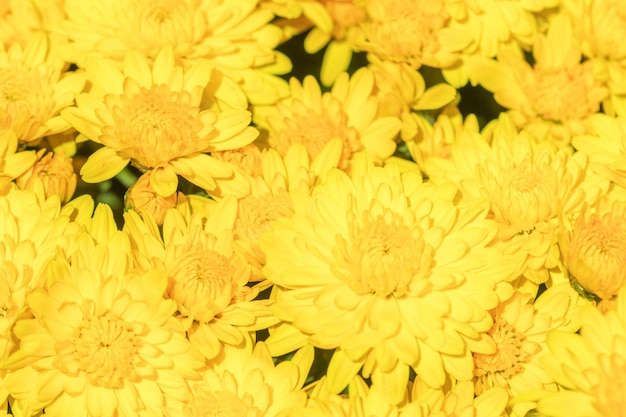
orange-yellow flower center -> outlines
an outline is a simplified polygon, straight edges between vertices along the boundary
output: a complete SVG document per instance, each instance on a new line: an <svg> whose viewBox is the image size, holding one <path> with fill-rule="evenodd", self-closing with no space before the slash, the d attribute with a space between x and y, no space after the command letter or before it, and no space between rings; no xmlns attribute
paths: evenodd
<svg viewBox="0 0 626 417"><path fill-rule="evenodd" d="M144 53L149 56L154 56L161 47L168 45L174 46L179 54L183 55L190 52L191 46L196 42L197 34L203 32L205 22L194 18L194 11L190 9L187 2L162 0L140 0L127 3L121 11L120 29L122 35L121 39L132 49Z"/></svg>
<svg viewBox="0 0 626 417"><path fill-rule="evenodd" d="M420 1L408 0L379 0L369 2L368 11L371 21L364 26L368 42L367 49L383 59L399 62L404 62L416 68L422 65L422 59L424 55L437 52L439 48L438 31L443 28L449 18L441 0L424 0Z"/></svg>
<svg viewBox="0 0 626 417"><path fill-rule="evenodd" d="M262 234L271 229L272 223L277 219L283 217L287 217L293 214L293 207L289 195L286 191L283 190L275 195L269 193L256 197L250 195L240 199L239 204L237 218L235 223L234 234L235 238L246 241L256 243Z"/></svg>
<svg viewBox="0 0 626 417"><path fill-rule="evenodd" d="M343 144L342 153L339 164L339 168L344 169L348 167L351 155L363 148L358 131L348 124L348 117L339 101L326 93L323 98L323 108L320 114L305 107L302 112L296 112L289 117L284 119L284 129L270 139L270 145L284 156L293 143L303 144L308 151L311 158L315 158L329 141L335 138L341 139Z"/></svg>
<svg viewBox="0 0 626 417"><path fill-rule="evenodd" d="M537 65L534 69L534 79L525 85L526 93L533 104L535 111L542 117L551 121L560 122L569 120L582 119L598 111L603 97L599 92L599 85L595 82L591 66L583 64L579 64L572 67L555 70L545 70Z"/></svg>
<svg viewBox="0 0 626 417"><path fill-rule="evenodd" d="M517 166L501 170L497 177L491 177L492 184L488 184L489 196L492 202L492 207L497 219L510 225L519 233L531 233L537 224L549 220L558 214L558 194L560 178L557 174L556 170L552 168L549 161L541 160L535 161L528 158Z"/></svg>
<svg viewBox="0 0 626 417"><path fill-rule="evenodd" d="M38 129L53 115L54 103L53 99L54 93L50 77L38 70L29 68L21 68L7 67L0 70L0 109L4 110L0 127L12 129L20 140L27 141L32 139Z"/></svg>
<svg viewBox="0 0 626 417"><path fill-rule="evenodd" d="M621 212L602 215L592 215L587 219L581 215L574 226L567 251L564 255L564 261L570 273L584 289L596 295L604 300L609 300L618 293L619 289L626 284L626 220L621 216Z"/></svg>
<svg viewBox="0 0 626 417"><path fill-rule="evenodd" d="M333 250L335 262L332 268L337 276L343 280L358 294L366 294L371 293L381 297L395 296L400 297L409 291L409 286L413 280L429 271L432 258L432 251L421 238L418 230L407 226L399 215L385 208L383 214L374 215L366 211L359 220L353 212L348 219L349 237L337 235L336 246Z"/></svg>
<svg viewBox="0 0 626 417"><path fill-rule="evenodd" d="M169 297L177 302L181 314L191 317L197 321L206 323L210 321L227 307L237 292L237 285L234 281L235 269L227 257L211 249L204 249L195 245L189 244L177 252L182 255L175 258L171 264L165 265L171 278L171 286L169 292ZM174 257L166 257L170 259Z"/></svg>
<svg viewBox="0 0 626 417"><path fill-rule="evenodd" d="M506 384L506 380L523 371L524 365L528 358L528 354L523 351L522 346L525 340L525 336L503 318L499 316L488 333L492 338L496 345L496 353L490 354L474 353L474 374L475 378L476 394L480 395L482 391L490 388L495 385Z"/></svg>
<svg viewBox="0 0 626 417"><path fill-rule="evenodd" d="M238 417L242 416L251 417L261 417L265 414L254 405L254 399L248 394L244 394L244 398L238 398L237 395L229 391L210 391L206 389L200 389L198 395L193 395L189 405L185 407L185 417Z"/></svg>
<svg viewBox="0 0 626 417"><path fill-rule="evenodd" d="M592 393L594 400L594 406L599 411L599 415L606 417L626 417L626 392L623 390L626 385L626 358L617 352L609 355L603 355L600 357L601 371L598 384L592 388ZM622 339L622 346L624 342Z"/></svg>
<svg viewBox="0 0 626 417"><path fill-rule="evenodd" d="M123 380L131 376L134 372L134 357L141 344L141 340L132 329L132 325L122 320L111 312L84 319L79 328L74 343L75 357L79 363L79 369L83 371L92 384L105 387L118 388L123 387Z"/></svg>
<svg viewBox="0 0 626 417"><path fill-rule="evenodd" d="M199 118L199 108L190 104L191 96L186 92L173 92L164 84L148 89L141 87L138 93L119 97L110 97L104 98L112 109L113 125L104 127L100 139L102 143L118 152L121 156L132 159L133 163L144 169L166 166L171 160L204 150L205 143L198 136L203 126Z"/></svg>

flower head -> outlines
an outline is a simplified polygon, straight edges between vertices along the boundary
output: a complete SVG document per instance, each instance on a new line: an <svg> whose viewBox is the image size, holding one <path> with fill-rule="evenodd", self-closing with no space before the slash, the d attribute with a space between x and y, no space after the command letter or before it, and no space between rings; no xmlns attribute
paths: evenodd
<svg viewBox="0 0 626 417"><path fill-rule="evenodd" d="M47 152L42 148L37 154L37 160L32 167L15 180L19 188L28 189L39 187L43 189L46 196L57 195L63 203L68 202L72 197L76 188L77 182L77 177L74 171L72 159L67 157L63 152Z"/></svg>
<svg viewBox="0 0 626 417"><path fill-rule="evenodd" d="M604 199L597 204L594 211L587 206L575 221L563 230L560 242L564 265L567 269L571 278L586 291L604 301L612 300L626 283L626 258L624 254L626 250L626 203Z"/></svg>
<svg viewBox="0 0 626 417"><path fill-rule="evenodd" d="M557 243L561 216L576 216L585 202L592 203L597 200L601 191L608 189L608 183L588 171L586 158L578 153L573 155L566 149L557 151L554 146L546 142L541 142L526 132L518 132L508 116L504 115L487 127L481 135L469 132L463 135L453 144L451 159L433 158L426 161L426 170L433 181L448 179L460 185L468 197L489 202L493 218L499 229L498 238L510 253L522 254L525 259L521 265L521 273L534 283L545 282L548 278L548 270L557 266L560 257Z"/></svg>
<svg viewBox="0 0 626 417"><path fill-rule="evenodd" d="M381 100L376 97L374 91L374 78L371 70L363 68L350 77L345 73L337 80L330 92L322 93L320 87L312 76L307 76L302 84L294 79L290 80L291 97L279 102L274 109L268 111L266 118L269 135L268 139L269 145L283 155L292 144L297 143L305 145L311 159L315 158L329 141L339 137L343 145L339 168L348 169L352 156L364 148L378 163L392 155L396 147L395 138L401 126L398 116L382 115Z"/></svg>
<svg viewBox="0 0 626 417"><path fill-rule="evenodd" d="M192 384L192 399L183 408L183 416L188 417L209 417L213 416L236 417L242 416L255 417L271 417L284 416L287 410L303 406L306 401L306 395L302 388L313 359L313 349L309 347L301 350L294 355L291 360L281 362L276 365L263 342L256 342L253 348L251 340L245 340L239 347L230 346L225 348L223 353L213 362L211 368L203 372L201 381Z"/></svg>
<svg viewBox="0 0 626 417"><path fill-rule="evenodd" d="M175 192L167 196L161 196L155 190L150 181L151 172L146 172L138 178L136 182L128 190L125 196L125 208L133 210L140 214L147 213L153 218L158 225L162 225L168 210L176 207L178 200L178 193Z"/></svg>
<svg viewBox="0 0 626 417"><path fill-rule="evenodd" d="M561 388L558 392L547 393L538 399L537 410L544 415L554 417L577 415L595 417L622 417L626 408L626 398L623 391L624 377L626 369L626 286L619 291L615 308L603 314L595 307L589 306L583 311L580 334L558 331L553 331L548 336L547 342L551 353L543 358L542 364L547 373L557 381Z"/></svg>
<svg viewBox="0 0 626 417"><path fill-rule="evenodd" d="M84 93L77 98L77 106L64 110L63 116L87 137L105 145L89 157L80 172L84 181L97 182L113 177L130 162L142 170L152 170L150 181L157 194L166 197L174 193L178 184L177 175L181 175L200 187L210 190L217 188L216 180L221 181L224 188L231 184L233 192L246 193L245 186L230 166L210 156L207 152L240 148L253 141L258 132L250 126L250 113L245 110L231 110L220 112L200 108L205 88L212 74L209 62L203 61L186 71L175 65L172 48L165 48L158 54L151 68L146 57L133 53L128 54L123 72L99 58L88 62L87 72L97 91L103 93L104 97Z"/></svg>
<svg viewBox="0 0 626 417"><path fill-rule="evenodd" d="M13 329L19 346L3 365L9 370L7 386L11 395L35 412L43 410L48 414L63 414L70 410L86 410L85 414L106 416L151 414L188 400L188 381L196 376L194 371L204 365L201 355L192 349L173 316L177 304L162 298L167 282L165 272L157 269L147 273L132 270L128 254L130 246L126 236L119 231L104 239L97 239L85 233L76 238L77 250L68 260L57 255L49 266L44 287L37 290L26 299L31 315L22 316ZM111 212L103 213L104 206L99 206L94 217L99 222L112 222ZM92 233L107 228L104 224L93 224Z"/></svg>
<svg viewBox="0 0 626 417"><path fill-rule="evenodd" d="M546 336L553 329L575 332L579 327L580 311L583 304L576 293L568 283L560 283L549 288L533 301L531 295L517 292L509 299L500 303L492 312L494 323L489 333L496 345L496 352L489 354L474 354L474 380L475 390L478 395L491 388L498 387L506 389L510 397L538 390L556 390L555 381L542 369L540 358L547 353ZM520 403L513 406L507 411L507 415L524 416L533 405Z"/></svg>
<svg viewBox="0 0 626 417"><path fill-rule="evenodd" d="M454 205L457 189L449 184L438 186L423 182L416 169L401 175L396 166L374 167L364 157L355 165L352 178L337 169L328 172L325 182L315 187L310 197L301 197L294 202L294 215L277 220L272 229L261 237L260 244L268 259L263 274L282 289L277 294L275 313L288 324L266 341L273 354L279 354L307 341L322 349L335 349L328 371L329 386L332 392L340 392L362 367L364 376L383 386L391 402L399 403L404 395L410 366L433 387L443 386L446 372L460 379L471 379L472 365L471 352L492 352L493 346L485 333L493 324L487 310L497 305L497 282L511 278L510 262L499 250L488 245L496 232L494 225L484 219L484 207L461 208ZM284 334L292 334L292 340L282 342Z"/></svg>
<svg viewBox="0 0 626 417"><path fill-rule="evenodd" d="M287 58L274 50L282 38L282 31L270 23L274 16L269 10L260 8L257 0L187 0L172 2L165 0L141 0L129 2L122 0L65 0L65 11L68 17L61 27L61 32L72 41L69 50L75 62L82 66L86 52L94 53L121 63L128 52L135 52L154 60L162 48L170 47L177 63L188 64L203 59L211 60L220 77L225 77L245 91L244 106L247 98L255 104L273 103L286 94L285 82L273 74L289 72L291 64Z"/></svg>
<svg viewBox="0 0 626 417"><path fill-rule="evenodd" d="M234 243L233 223L237 208L236 200L227 197L214 206L208 216L199 211L186 218L178 210L169 210L165 216L161 236L150 216L144 215L144 221L132 210L125 214L125 229L129 233L133 247L133 255L139 265L146 271L159 267L165 271L168 282L164 297L174 301L177 307L175 316L180 322L192 344L209 359L215 358L222 350L224 345L240 345L247 333L266 328L276 322L269 308L267 300L254 301L260 288L248 286L251 276L251 268Z"/></svg>
<svg viewBox="0 0 626 417"><path fill-rule="evenodd" d="M0 52L0 128L13 130L20 142L33 143L44 136L62 132L69 129L70 125L59 116L61 110L73 104L75 95L82 91L85 81L84 73L76 72L63 72L64 63L50 52L48 36L36 33L23 48L18 42L13 44L6 49L2 46Z"/></svg>
<svg viewBox="0 0 626 417"><path fill-rule="evenodd" d="M486 59L474 65L473 72L475 79L493 93L497 102L510 110L508 112L517 127L526 129L539 139L552 140L560 146L568 146L572 137L586 133L589 116L599 111L600 105L608 96L609 91L604 82L598 79L594 61L581 62L581 51L579 47L571 46L563 52L563 45L573 45L572 25L564 14L552 19L547 36L539 35L533 47L534 65L529 65L521 55L505 50L498 54L498 60L494 61Z"/></svg>

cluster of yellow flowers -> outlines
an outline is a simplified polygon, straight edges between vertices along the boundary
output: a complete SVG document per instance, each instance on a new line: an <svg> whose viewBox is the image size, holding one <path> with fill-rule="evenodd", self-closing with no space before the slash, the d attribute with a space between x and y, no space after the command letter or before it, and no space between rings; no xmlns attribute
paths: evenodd
<svg viewBox="0 0 626 417"><path fill-rule="evenodd" d="M613 0L5 0L0 9L0 416L167 417L447 417L624 417L626 408L626 42L626 2ZM479 120L480 108L462 112L459 89L480 85L503 109L494 120ZM304 53L322 53L320 68L299 79L288 76L299 59L280 52L282 44L300 39ZM105 204L107 192L123 202L123 208ZM355 69L355 55L367 63Z"/></svg>

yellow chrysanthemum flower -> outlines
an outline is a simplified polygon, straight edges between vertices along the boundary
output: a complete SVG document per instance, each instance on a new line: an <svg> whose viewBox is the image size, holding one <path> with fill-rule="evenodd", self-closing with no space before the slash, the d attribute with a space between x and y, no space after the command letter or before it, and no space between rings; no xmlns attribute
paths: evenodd
<svg viewBox="0 0 626 417"><path fill-rule="evenodd" d="M245 258L239 254L233 240L233 222L236 216L237 204L231 197L222 200L213 207L208 217L201 212L194 213L187 219L177 210L167 211L162 229L162 238L153 220L144 216L143 222L133 210L126 213L124 229L130 236L133 247L133 254L137 264L147 271L156 268L165 270L169 282L164 296L176 302L177 310L175 316L181 323L190 341L208 360L217 357L225 345L240 345L247 333L267 328L277 322L271 311L268 300L255 300L260 288L247 286L252 272Z"/></svg>
<svg viewBox="0 0 626 417"><path fill-rule="evenodd" d="M501 303L491 312L494 318L494 324L488 332L496 344L496 354L474 354L474 378L475 390L478 395L491 388L498 387L506 389L511 397L537 390L556 390L556 383L543 369L539 359L547 353L546 337L549 332L556 329L574 332L578 330L581 302L577 294L568 283L560 283L549 288L533 301L529 294L517 292L509 299ZM507 409L506 416L524 417L527 411L534 408L534 404L518 404Z"/></svg>
<svg viewBox="0 0 626 417"><path fill-rule="evenodd" d="M82 66L85 54L98 54L122 62L130 50L153 59L163 47L171 47L177 62L194 62L201 59L209 59L222 75L241 86L253 104L271 104L287 94L287 89L284 81L273 74L290 72L291 64L288 58L273 50L282 41L282 31L270 23L274 16L270 11L259 7L259 0L188 0L172 2L165 0L142 0L138 1L114 0L65 0L65 11L68 17L60 30L72 41L71 47L73 60Z"/></svg>
<svg viewBox="0 0 626 417"><path fill-rule="evenodd" d="M447 373L461 380L471 380L473 367L472 352L493 353L494 345L486 334L493 323L487 309L494 308L499 300L497 282L513 278L515 264L498 250L488 245L496 233L496 225L485 219L485 207L476 206L463 208L454 205L458 190L450 184L437 186L422 181L417 168L402 175L396 166L375 167L364 154L355 162L352 179L340 170L330 170L325 182L314 188L312 196L302 195L294 199L294 216L275 221L273 228L261 237L260 244L268 259L263 274L281 288L276 297L275 314L287 323L276 330L266 342L273 355L282 354L308 342L321 349L336 349L330 362L327 374L331 391L340 392L363 367L363 376L382 386L391 403L401 402L411 367L433 387L443 386Z"/></svg>
<svg viewBox="0 0 626 417"><path fill-rule="evenodd" d="M581 62L581 48L574 45L571 24L564 14L552 19L547 35L538 37L533 46L534 65L530 65L522 55L509 50L503 50L497 55L498 61L484 59L472 67L474 80L493 93L496 101L506 108L516 126L527 130L540 140L552 140L560 146L569 146L572 136L586 134L589 116L599 111L600 105L608 96L608 90L603 81L597 79L594 61Z"/></svg>
<svg viewBox="0 0 626 417"><path fill-rule="evenodd" d="M583 313L580 334L556 331L549 334L547 341L551 354L543 358L544 369L561 385L562 389L554 393L546 393L544 397L539 399L537 409L543 416L552 417L580 416L591 417L622 417L626 408L626 398L624 391L626 368L626 286L618 294L616 308L603 314L594 307L588 307Z"/></svg>
<svg viewBox="0 0 626 417"><path fill-rule="evenodd" d="M509 117L501 115L500 119L491 123L482 135L470 132L461 136L452 147L451 159L431 158L426 161L426 170L432 181L452 181L462 187L468 198L489 201L493 220L498 224L498 238L509 253L515 253L525 256L520 270L527 279L537 284L548 281L548 270L556 267L560 257L557 242L561 216L574 216L580 211L584 202L593 203L608 186L607 182L587 171L587 159L580 153L573 154L565 149L557 151L550 143L538 141L527 132L518 132Z"/></svg>
<svg viewBox="0 0 626 417"><path fill-rule="evenodd" d="M151 170L150 183L159 195L167 197L175 192L178 184L177 174L208 191L216 188L217 184L234 192L245 194L247 184L238 177L232 167L210 156L207 152L239 148L253 141L258 134L257 130L249 126L251 116L247 110L228 110L219 112L201 107L204 90L211 77L211 64L207 61L201 61L186 71L175 65L172 48L163 48L151 67L146 57L133 53L128 54L122 72L105 60L95 58L88 61L87 73L96 90L104 93L104 99L85 92L77 97L77 106L63 110L62 114L80 133L105 146L91 155L80 171L85 182L100 182L117 175L129 162L143 170Z"/></svg>
<svg viewBox="0 0 626 417"><path fill-rule="evenodd" d="M125 209L134 211L141 215L150 215L158 225L162 227L167 211L176 207L180 193L175 192L168 196L160 196L151 185L150 181L151 171L149 171L140 176L133 185L129 188L124 197L125 201Z"/></svg>
<svg viewBox="0 0 626 417"><path fill-rule="evenodd" d="M15 341L12 333L15 323L27 310L26 301L30 293L41 287L44 283L47 264L59 252L70 255L75 245L73 241L81 230L80 226L71 222L67 213L61 211L59 197L45 198L41 189L39 194L31 191L18 190L14 184L6 193L0 196L0 256L0 332L0 366L14 349ZM2 368L0 372L0 403L6 399L8 393L3 381L7 371Z"/></svg>
<svg viewBox="0 0 626 417"><path fill-rule="evenodd" d="M307 76L302 83L293 78L290 82L292 96L280 102L273 108L265 110L264 123L269 131L268 144L283 156L292 144L297 143L305 145L311 159L315 159L322 149L331 139L340 138L343 144L339 168L348 169L352 156L364 148L378 163L392 155L396 148L395 138L401 127L401 121L397 116L383 115L382 101L375 95L375 83L372 71L363 67L350 77L344 72L335 83L331 91L323 93L315 78Z"/></svg>
<svg viewBox="0 0 626 417"><path fill-rule="evenodd" d="M247 340L237 347L227 346L222 353L212 364L210 368L202 373L202 381L193 383L191 400L184 405L182 415L186 417L199 417L212 416L235 417L245 416L252 417L272 417L285 416L285 412L292 408L303 406L306 401L306 395L302 388L313 361L314 352L312 348L304 348L298 352L288 361L283 361L275 365L272 358L263 342L257 342L252 348L252 340Z"/></svg>
<svg viewBox="0 0 626 417"><path fill-rule="evenodd" d="M162 298L168 281L165 272L157 269L144 273L132 269L129 257L130 244L123 232L117 232L101 243L86 233L74 239L77 249L69 261L58 255L48 266L45 286L26 297L30 313L20 318L13 328L18 347L3 365L9 371L6 381L7 388L17 402L25 404L36 412L44 409L46 415L68 415L79 411L87 416L160 415L169 408L178 409L190 399L188 381L199 377L196 370L204 366L204 359L191 346L185 338L183 330L173 316L177 303ZM99 206L93 218L113 223L112 212L102 213L106 206ZM108 228L103 224L98 224L91 231Z"/></svg>
<svg viewBox="0 0 626 417"><path fill-rule="evenodd" d="M581 286L583 290L602 301L612 301L621 288L626 285L626 260L623 255L626 251L626 201L616 201L609 198L601 199L593 208L586 207L575 221L567 221L560 239L560 244L564 265L576 286Z"/></svg>
<svg viewBox="0 0 626 417"><path fill-rule="evenodd" d="M589 169L621 186L626 188L626 171L623 167L626 160L626 117L619 117L615 118L602 114L596 114L591 117L591 124L590 132L585 135L573 138L572 144L576 150L588 156L589 160Z"/></svg>
<svg viewBox="0 0 626 417"><path fill-rule="evenodd" d="M67 203L73 196L77 185L77 177L74 171L72 159L67 157L63 152L48 152L44 149L37 151L37 159L33 166L16 179L16 183L20 189L42 189L46 197L57 195L63 203Z"/></svg>
<svg viewBox="0 0 626 417"><path fill-rule="evenodd" d="M17 43L12 44L6 49L0 45L0 128L13 130L21 143L32 143L45 136L62 132L71 127L59 114L61 110L73 104L75 95L82 91L85 83L85 75L79 72L64 72L64 63L50 53L48 36L40 33L34 35L24 47Z"/></svg>

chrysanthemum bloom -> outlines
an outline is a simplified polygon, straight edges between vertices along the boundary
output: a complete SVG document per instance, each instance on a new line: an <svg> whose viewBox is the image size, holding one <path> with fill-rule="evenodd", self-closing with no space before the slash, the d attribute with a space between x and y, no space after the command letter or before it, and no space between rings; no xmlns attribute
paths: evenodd
<svg viewBox="0 0 626 417"><path fill-rule="evenodd" d="M80 226L70 221L69 217L60 211L60 202L57 196L46 199L41 189L36 192L17 189L14 184L0 199L0 270L0 341L0 363L4 361L14 348L14 338L12 332L15 321L26 312L26 300L30 293L42 286L45 279L46 268L50 260L59 252L69 255L74 245L73 240L81 230ZM7 390L0 382L0 403L6 398ZM2 369L0 373L0 379L4 379L6 370Z"/></svg>
<svg viewBox="0 0 626 417"><path fill-rule="evenodd" d="M70 128L69 124L58 115L61 110L73 104L75 95L83 90L85 82L84 74L79 72L63 72L64 63L50 53L48 38L42 33L33 36L23 48L19 43L15 43L6 49L0 44L0 128L13 130L21 143L32 143L44 136L62 132Z"/></svg>
<svg viewBox="0 0 626 417"><path fill-rule="evenodd" d="M581 62L581 50L579 46L574 46L571 24L564 14L552 19L546 36L539 35L533 47L534 64L530 65L522 55L509 50L502 50L497 57L497 61L485 59L475 64L472 69L474 79L494 94L495 101L509 109L508 113L517 127L526 129L539 139L553 141L562 147L570 144L572 136L586 134L589 116L599 111L601 102L608 97L608 89L602 80L597 79L594 61Z"/></svg>
<svg viewBox="0 0 626 417"><path fill-rule="evenodd" d="M468 197L490 202L492 219L498 224L498 238L509 253L516 253L525 256L520 270L527 279L537 284L547 281L549 269L556 267L560 257L557 242L561 216L572 216L578 214L584 202L591 203L597 200L600 193L608 188L608 182L587 171L587 159L580 153L573 154L565 149L557 151L550 143L538 141L527 132L518 133L508 116L502 115L498 121L492 122L482 134L464 134L452 147L451 159L431 158L426 161L427 172L432 181L450 180L462 187Z"/></svg>
<svg viewBox="0 0 626 417"><path fill-rule="evenodd" d="M212 156L219 160L229 163L237 167L242 171L249 176L254 177L262 175L262 161L261 150L255 143L251 143L243 147L237 149L214 152L213 151Z"/></svg>
<svg viewBox="0 0 626 417"><path fill-rule="evenodd" d="M626 46L622 40L626 35L626 5L620 0L572 0L563 3L562 7L568 14L571 19L574 30L575 42L581 46L583 55L594 63L596 73L604 76L610 91L610 98L603 105L603 110L608 113L626 116L626 93L623 87L626 80Z"/></svg>
<svg viewBox="0 0 626 417"><path fill-rule="evenodd" d="M77 250L68 261L59 255L49 265L44 288L34 292L26 299L31 315L18 319L13 331L19 346L3 365L9 372L6 381L10 394L36 412L44 409L46 415L57 416L79 413L86 416L126 416L161 415L169 409L180 410L181 404L189 400L188 381L198 377L197 370L204 366L204 359L187 341L182 328L173 316L176 306L175 301L162 299L167 283L166 272L156 269L146 273L132 269L129 257L130 245L124 233L116 232L106 244L96 243L96 238L85 233L76 240ZM100 220L113 221L112 213L97 216ZM106 225L97 225L92 232ZM105 209L100 205L97 212Z"/></svg>
<svg viewBox="0 0 626 417"><path fill-rule="evenodd" d="M382 115L382 102L375 94L374 76L371 70L362 67L350 77L344 72L335 83L331 91L323 93L314 77L306 76L302 84L293 77L290 82L291 96L267 111L266 122L269 133L268 141L270 146L283 156L292 144L299 143L305 145L311 159L315 159L325 145L332 139L337 138L341 139L343 145L339 168L348 169L352 156L364 148L378 163L392 155L396 148L395 139L400 130L402 123L397 116Z"/></svg>
<svg viewBox="0 0 626 417"><path fill-rule="evenodd" d="M105 60L95 58L88 61L87 73L96 90L105 94L103 98L85 92L77 97L77 106L66 109L61 113L80 133L105 146L91 155L80 171L85 182L100 182L115 176L130 162L142 170L152 170L149 181L159 195L166 197L176 192L179 174L209 192L217 187L217 181L234 192L245 193L247 183L239 181L231 166L210 156L207 152L240 148L253 141L258 134L257 130L249 126L251 114L246 110L228 110L220 112L200 107L205 89L212 75L210 62L202 61L187 70L175 65L172 49L167 47L159 52L151 67L147 57L132 52L128 54L122 72Z"/></svg>
<svg viewBox="0 0 626 417"><path fill-rule="evenodd" d="M0 129L0 194L7 192L10 187L10 182L31 168L37 159L37 154L33 151L23 151L17 152L18 146L18 141L14 132L9 129Z"/></svg>
<svg viewBox="0 0 626 417"><path fill-rule="evenodd" d="M306 148L301 144L293 144L282 158L274 149L265 150L261 156L261 168L262 174L250 179L251 185L251 193L238 200L237 214L233 228L234 238L245 254L252 269L252 279L256 281L264 279L260 269L265 265L265 255L259 246L258 240L262 234L272 229L274 221L282 217L290 217L293 213L292 194L304 193L308 195L319 180L329 169L336 168L341 152L341 143L339 139L333 139L320 152L315 159L310 160Z"/></svg>
<svg viewBox="0 0 626 417"><path fill-rule="evenodd" d="M626 283L626 202L621 202L604 199L593 208L586 207L576 220L568 223L562 232L560 244L564 265L567 269L571 279L585 290L603 301L611 301Z"/></svg>
<svg viewBox="0 0 626 417"><path fill-rule="evenodd" d="M225 348L222 354L211 363L211 367L202 373L202 381L191 383L192 393L191 400L184 405L182 416L187 417L204 417L213 416L236 417L242 416L251 417L273 417L284 416L287 409L304 406L307 397L302 388L312 363L314 354L313 349L309 347L299 351L288 361L282 361L276 365L263 342L258 342L253 346L253 342L248 339L237 347L229 346Z"/></svg>
<svg viewBox="0 0 626 417"><path fill-rule="evenodd" d="M626 161L626 117L619 117L615 118L602 114L596 114L591 117L591 131L585 135L572 138L572 144L578 152L587 155L589 162L589 169L601 176L608 179L622 187L626 187L626 169L623 168Z"/></svg>
<svg viewBox="0 0 626 417"><path fill-rule="evenodd" d="M163 224L167 211L176 207L178 200L178 193L175 192L168 196L159 196L150 183L151 172L146 172L138 178L136 182L128 190L125 195L125 208L133 210L140 214L148 213L160 227Z"/></svg>
<svg viewBox="0 0 626 417"><path fill-rule="evenodd" d="M597 417L623 417L626 409L626 397L624 393L626 370L626 286L618 294L616 308L603 314L593 306L584 310L579 334L567 332L555 331L549 334L547 341L551 354L542 359L543 368L561 385L561 390L554 393L546 393L544 397L539 399L537 409L541 414L550 417L569 417L574 416Z"/></svg>
<svg viewBox="0 0 626 417"><path fill-rule="evenodd" d="M154 268L165 269L168 281L165 297L175 301L177 307L175 316L181 323L189 339L205 357L212 359L219 355L224 345L239 345L247 334L275 324L277 320L273 315L268 300L254 301L259 291L259 287L248 287L251 271L246 259L237 253L233 240L233 224L238 204L231 197L218 202L208 218L199 212L186 219L176 210L170 210L165 217L162 237L150 218L141 219L134 211L125 213L125 229L130 235L136 263L148 271Z"/></svg>
<svg viewBox="0 0 626 417"><path fill-rule="evenodd" d="M314 189L312 195L294 199L294 216L275 221L272 229L261 237L260 244L268 259L263 274L282 289L277 295L275 314L287 323L271 335L267 343L273 355L285 353L307 342L323 349L336 349L330 362L327 374L331 391L340 392L363 367L363 375L382 387L393 404L402 401L411 367L433 387L443 386L447 373L460 380L471 380L473 367L472 352L493 353L494 345L486 333L493 323L488 311L498 303L497 283L512 278L514 263L500 251L488 245L497 232L495 224L485 219L486 208L478 206L459 208L454 203L458 190L450 184L437 186L423 182L417 169L401 175L396 166L374 167L369 159L362 155L355 163L352 179L340 170L330 170L325 181Z"/></svg>
<svg viewBox="0 0 626 417"><path fill-rule="evenodd" d="M16 179L16 183L20 189L27 189L42 188L46 197L57 195L63 203L68 202L72 197L76 188L77 182L77 177L74 171L72 159L67 157L63 152L48 152L44 149L37 151L37 160L33 166Z"/></svg>
<svg viewBox="0 0 626 417"><path fill-rule="evenodd" d="M72 41L71 47L75 62L82 66L85 55L95 53L122 62L129 51L134 51L153 59L163 47L171 47L177 62L192 62L202 59L210 60L221 76L231 79L243 88L249 100L255 104L270 104L287 94L286 83L275 75L291 71L291 64L288 58L273 50L282 41L282 31L270 23L274 16L269 10L258 8L258 0L187 0L172 2L168 0L143 0L137 1L115 0L65 0L65 11L68 17L60 30Z"/></svg>
<svg viewBox="0 0 626 417"><path fill-rule="evenodd" d="M579 328L579 316L582 305L581 299L567 282L550 287L535 300L528 294L517 292L509 299L502 302L491 312L494 318L494 324L488 332L496 344L496 352L492 354L474 354L474 378L475 390L478 395L491 388L498 387L506 389L511 397L537 390L556 390L556 383L542 368L540 358L547 353L546 337L549 332L556 329L574 332ZM531 404L517 404L507 410L507 415L522 417L535 406Z"/></svg>

